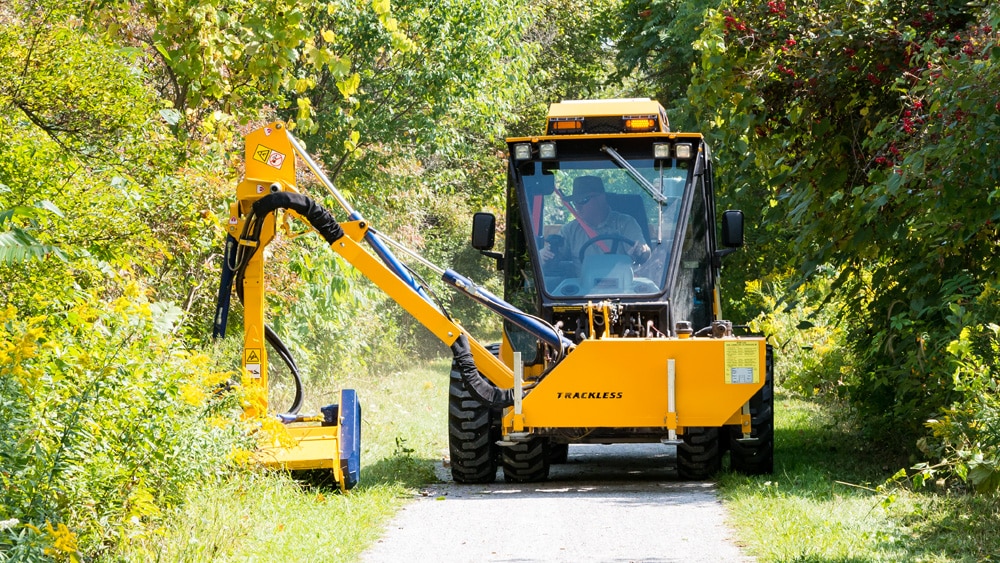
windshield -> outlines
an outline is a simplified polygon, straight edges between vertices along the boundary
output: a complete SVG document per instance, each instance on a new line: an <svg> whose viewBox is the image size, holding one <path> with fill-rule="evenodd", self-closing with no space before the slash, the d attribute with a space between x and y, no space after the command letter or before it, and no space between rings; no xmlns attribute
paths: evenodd
<svg viewBox="0 0 1000 563"><path fill-rule="evenodd" d="M528 239L541 266L541 285L544 292L552 297L591 297L655 295L663 292L683 194L688 177L689 161L629 159L631 166L666 197L662 206L631 174L606 158L592 160L537 161L524 163L518 167L524 190Z"/></svg>

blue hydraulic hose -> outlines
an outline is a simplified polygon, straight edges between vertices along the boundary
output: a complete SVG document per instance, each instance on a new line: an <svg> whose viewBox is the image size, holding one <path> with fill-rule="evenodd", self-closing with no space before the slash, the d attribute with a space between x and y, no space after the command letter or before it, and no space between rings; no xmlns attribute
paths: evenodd
<svg viewBox="0 0 1000 563"><path fill-rule="evenodd" d="M365 239L379 257L388 268L422 297L429 302L434 303L434 302L418 282L414 278L377 235L372 230L368 230L365 235ZM363 217L356 211L353 211L348 218L353 221L364 221Z"/></svg>
<svg viewBox="0 0 1000 563"><path fill-rule="evenodd" d="M484 289L478 286L473 281L450 269L443 273L442 280L456 288L538 338L557 349L566 349L573 346L572 342L554 331L552 327L525 313Z"/></svg>

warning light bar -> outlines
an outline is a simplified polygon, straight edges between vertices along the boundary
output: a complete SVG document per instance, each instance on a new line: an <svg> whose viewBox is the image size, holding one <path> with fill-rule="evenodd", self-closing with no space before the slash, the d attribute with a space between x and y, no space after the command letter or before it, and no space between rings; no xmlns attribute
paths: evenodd
<svg viewBox="0 0 1000 563"><path fill-rule="evenodd" d="M647 116L626 116L623 118L625 121L625 131L630 132L649 132L655 130L657 119L655 115L649 115Z"/></svg>
<svg viewBox="0 0 1000 563"><path fill-rule="evenodd" d="M572 117L570 118L550 118L549 123L549 130L553 133L575 133L582 132L583 128L583 117Z"/></svg>

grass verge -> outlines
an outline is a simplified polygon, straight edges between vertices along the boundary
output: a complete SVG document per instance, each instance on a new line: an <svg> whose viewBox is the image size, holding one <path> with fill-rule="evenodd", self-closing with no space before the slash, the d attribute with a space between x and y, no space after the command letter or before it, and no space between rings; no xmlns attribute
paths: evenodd
<svg viewBox="0 0 1000 563"><path fill-rule="evenodd" d="M949 494L945 491L916 492L887 481L907 460L888 459L885 453L838 424L816 403L778 396L774 475L749 477L726 473L719 477L720 490L740 542L762 562L844 562L914 561L931 563L1000 560L1000 499ZM347 495L338 494L332 485L298 480L277 472L249 472L197 489L182 509L170 516L157 542L131 546L135 550L113 559L181 562L279 560L354 561L378 537L397 509L435 479L432 463L447 455L447 397L449 361L441 360L372 379L342 378L335 387L357 388L363 407L362 482ZM334 396L335 388L314 391L306 388L315 397Z"/></svg>
<svg viewBox="0 0 1000 563"><path fill-rule="evenodd" d="M760 562L951 562L1000 561L1000 499L951 494L946 491L916 492L891 480L897 469L906 465L906 460L888 459L885 454L837 424L816 404L780 396L776 411L775 474L753 478L725 473L720 479L720 489L739 539Z"/></svg>
<svg viewBox="0 0 1000 563"><path fill-rule="evenodd" d="M366 379L347 377L336 382L336 389L306 389L312 397L334 396L337 388L356 388L362 404L362 470L360 483L346 495L338 493L335 485L314 478L309 480L278 472L248 471L192 491L184 507L166 518L167 523L156 542L130 546L133 551L115 556L116 560L188 562L301 561L353 561L380 536L386 523L406 500L419 493L420 487L435 480L433 462L447 455L447 405L449 360L437 360L402 372Z"/></svg>

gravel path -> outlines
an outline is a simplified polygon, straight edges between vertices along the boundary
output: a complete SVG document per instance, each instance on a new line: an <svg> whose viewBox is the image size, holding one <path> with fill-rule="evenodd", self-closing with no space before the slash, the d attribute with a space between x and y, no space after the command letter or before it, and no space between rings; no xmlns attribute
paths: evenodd
<svg viewBox="0 0 1000 563"><path fill-rule="evenodd" d="M493 485L458 485L451 482L447 468L438 467L443 483L424 490L420 498L405 507L389 524L385 535L361 557L363 562L471 562L494 561L514 562L545 561L654 562L753 562L737 547L712 483L678 481L668 447L657 444L624 444L610 446L590 445L570 446L569 463L552 466L549 482L517 485L502 483L502 474Z"/></svg>

